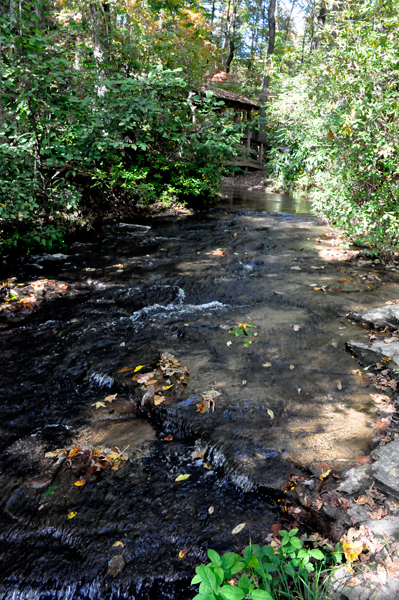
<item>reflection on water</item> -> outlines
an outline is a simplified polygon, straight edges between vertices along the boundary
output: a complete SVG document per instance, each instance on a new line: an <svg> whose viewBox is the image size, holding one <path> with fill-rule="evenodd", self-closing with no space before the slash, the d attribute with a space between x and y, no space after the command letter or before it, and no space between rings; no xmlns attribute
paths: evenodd
<svg viewBox="0 0 399 600"><path fill-rule="evenodd" d="M245 189L231 188L224 188L223 193L228 197L220 201L219 206L224 208L232 212L242 211L244 206L249 210L255 210L261 212L275 212L293 214L305 214L310 212L311 203L304 199L296 199L291 196L284 194L276 194L263 191L249 191Z"/></svg>

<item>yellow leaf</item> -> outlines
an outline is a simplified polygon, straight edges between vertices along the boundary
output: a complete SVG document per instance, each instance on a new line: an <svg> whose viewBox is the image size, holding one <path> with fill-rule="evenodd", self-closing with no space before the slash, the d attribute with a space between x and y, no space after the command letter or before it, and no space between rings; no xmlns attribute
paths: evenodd
<svg viewBox="0 0 399 600"><path fill-rule="evenodd" d="M273 365L269 362L264 363L262 366L265 367L270 367Z"/></svg>
<svg viewBox="0 0 399 600"><path fill-rule="evenodd" d="M327 134L327 137L330 141L335 139L335 137L334 133L330 128Z"/></svg>
<svg viewBox="0 0 399 600"><path fill-rule="evenodd" d="M113 450L112 450L108 452L107 456L112 460L126 460L123 454L116 452Z"/></svg>
<svg viewBox="0 0 399 600"><path fill-rule="evenodd" d="M122 547L123 549L124 545L121 541L119 541L115 542L112 546L113 547Z"/></svg>
<svg viewBox="0 0 399 600"><path fill-rule="evenodd" d="M236 535L237 534L243 530L246 524L247 523L242 523L238 525L231 531L232 535Z"/></svg>
<svg viewBox="0 0 399 600"><path fill-rule="evenodd" d="M296 367L294 365L290 365L289 369L290 367L290 370L292 370Z"/></svg>
<svg viewBox="0 0 399 600"><path fill-rule="evenodd" d="M320 480L322 481L327 478L331 471L331 469L327 469L326 471L322 471L322 473L320 475Z"/></svg>
<svg viewBox="0 0 399 600"><path fill-rule="evenodd" d="M45 458L55 458L59 456L59 454L64 453L65 455L66 451L65 449L58 449L52 452L48 452L45 454Z"/></svg>
<svg viewBox="0 0 399 600"><path fill-rule="evenodd" d="M85 485L86 481L84 480L79 480L74 483L74 486L80 487Z"/></svg>
<svg viewBox="0 0 399 600"><path fill-rule="evenodd" d="M165 391L173 387L173 384L168 386L164 386L163 385L162 390Z"/></svg>
<svg viewBox="0 0 399 600"><path fill-rule="evenodd" d="M98 408L103 407L105 408L105 406L104 402L99 401L92 404L92 406L95 406L98 410Z"/></svg>
<svg viewBox="0 0 399 600"><path fill-rule="evenodd" d="M134 368L134 372L136 372L142 369L142 367L143 369L145 365L140 365Z"/></svg>
<svg viewBox="0 0 399 600"><path fill-rule="evenodd" d="M352 542L344 541L342 545L345 556L348 562L350 563L357 560L363 549L363 542L358 540Z"/></svg>
<svg viewBox="0 0 399 600"><path fill-rule="evenodd" d="M176 482L178 481L182 481L187 479L192 475L188 474L183 474L179 475L175 480Z"/></svg>
<svg viewBox="0 0 399 600"><path fill-rule="evenodd" d="M184 557L187 552L188 551L180 550L179 553L178 557L181 559Z"/></svg>
<svg viewBox="0 0 399 600"><path fill-rule="evenodd" d="M78 514L77 511L73 511L69 513L67 518L68 520L72 519Z"/></svg>

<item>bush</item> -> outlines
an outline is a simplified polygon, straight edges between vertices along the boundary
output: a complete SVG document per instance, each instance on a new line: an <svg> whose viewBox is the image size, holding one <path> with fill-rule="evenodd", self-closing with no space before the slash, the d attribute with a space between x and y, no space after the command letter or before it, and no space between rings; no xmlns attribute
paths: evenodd
<svg viewBox="0 0 399 600"><path fill-rule="evenodd" d="M282 538L280 547L276 549L269 545L262 547L251 544L244 549L242 556L232 552L226 553L221 558L215 550L208 550L209 563L196 568L196 574L191 583L199 584L199 592L193 600L241 600L248 598L255 600L276 600L280 598L308 600L315 600L329 597L329 578L332 571L331 566L340 563L342 559L342 551L338 544L335 548L325 547L323 551L318 548L304 548L304 542L307 536L297 537L298 528L290 531L279 531Z"/></svg>

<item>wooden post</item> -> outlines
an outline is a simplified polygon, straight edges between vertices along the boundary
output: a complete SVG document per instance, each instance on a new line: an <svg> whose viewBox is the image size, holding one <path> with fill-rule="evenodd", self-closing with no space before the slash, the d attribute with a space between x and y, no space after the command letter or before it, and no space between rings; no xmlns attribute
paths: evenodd
<svg viewBox="0 0 399 600"><path fill-rule="evenodd" d="M261 166L263 162L263 143L264 142L261 142L259 146L258 155L258 162Z"/></svg>

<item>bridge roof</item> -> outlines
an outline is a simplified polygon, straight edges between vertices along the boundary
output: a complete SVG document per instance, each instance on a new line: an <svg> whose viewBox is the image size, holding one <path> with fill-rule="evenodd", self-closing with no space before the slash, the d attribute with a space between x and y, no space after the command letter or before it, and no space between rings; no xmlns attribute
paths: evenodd
<svg viewBox="0 0 399 600"><path fill-rule="evenodd" d="M211 91L215 97L219 99L224 101L227 106L228 106L249 110L254 109L252 110L260 109L260 105L252 100L239 94L219 88L212 86L205 86L205 85L200 88L201 92Z"/></svg>

